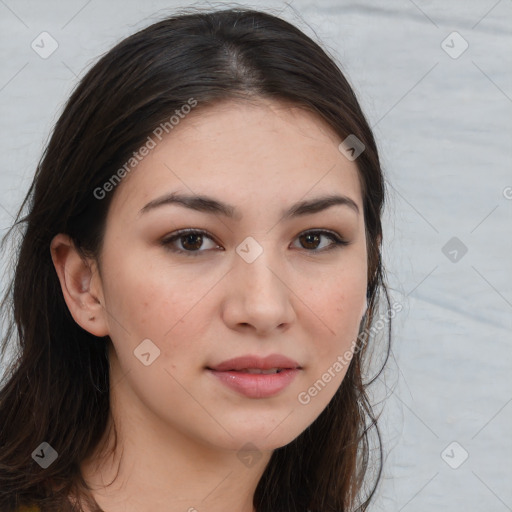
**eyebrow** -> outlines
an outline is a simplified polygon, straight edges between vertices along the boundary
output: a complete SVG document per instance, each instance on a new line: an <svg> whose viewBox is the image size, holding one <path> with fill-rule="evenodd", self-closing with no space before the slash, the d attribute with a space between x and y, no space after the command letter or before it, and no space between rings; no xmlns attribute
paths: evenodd
<svg viewBox="0 0 512 512"><path fill-rule="evenodd" d="M182 194L174 192L164 195L153 200L148 203L140 210L139 215L143 214L165 205L180 205L193 210L207 213L220 214L233 219L239 220L241 217L234 206L227 204L208 196L202 195L194 195ZM355 201L348 196L340 195L326 195L310 200L297 202L287 209L281 212L283 218L287 218L313 214L324 210L336 205L346 206L353 210L356 214L360 213L359 208Z"/></svg>

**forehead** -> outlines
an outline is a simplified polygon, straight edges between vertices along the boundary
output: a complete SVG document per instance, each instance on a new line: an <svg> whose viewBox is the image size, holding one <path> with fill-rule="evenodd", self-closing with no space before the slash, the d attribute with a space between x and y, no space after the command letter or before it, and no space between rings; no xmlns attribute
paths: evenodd
<svg viewBox="0 0 512 512"><path fill-rule="evenodd" d="M338 149L341 139L325 121L304 109L281 102L259 100L255 102L241 101L228 101L205 107L198 106L194 111L182 118L162 140L155 139L155 145L118 186L113 199L112 210L142 208L144 204L162 193L179 190L183 192L212 195L240 204L241 209L252 204L272 208L273 203L282 211L283 202L293 202L315 193L322 194L338 192L348 195L363 209L357 166L342 155Z"/></svg>

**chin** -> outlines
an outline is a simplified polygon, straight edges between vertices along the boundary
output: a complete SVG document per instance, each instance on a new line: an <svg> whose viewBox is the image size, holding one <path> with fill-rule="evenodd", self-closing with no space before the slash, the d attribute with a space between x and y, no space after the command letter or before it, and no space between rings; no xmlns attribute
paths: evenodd
<svg viewBox="0 0 512 512"><path fill-rule="evenodd" d="M251 412L246 414L236 413L236 417L230 420L226 418L222 423L231 436L225 436L221 442L226 449L241 450L245 445L252 444L262 451L271 451L289 444L297 437L313 422L315 418L298 418L298 410L290 408L284 408L279 410Z"/></svg>

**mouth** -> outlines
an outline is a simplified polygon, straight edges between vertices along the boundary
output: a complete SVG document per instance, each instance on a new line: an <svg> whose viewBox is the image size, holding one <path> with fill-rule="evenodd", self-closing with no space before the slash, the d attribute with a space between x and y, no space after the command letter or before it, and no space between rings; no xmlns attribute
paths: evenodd
<svg viewBox="0 0 512 512"><path fill-rule="evenodd" d="M217 365L206 367L214 371L238 371L248 373L274 373L289 369L301 369L299 363L281 354L272 354L264 357L253 355L246 355L223 361Z"/></svg>
<svg viewBox="0 0 512 512"><path fill-rule="evenodd" d="M249 355L225 361L215 366L209 366L205 369L227 387L249 398L268 398L277 395L287 387L302 369L298 363L284 356L275 354L264 358Z"/></svg>

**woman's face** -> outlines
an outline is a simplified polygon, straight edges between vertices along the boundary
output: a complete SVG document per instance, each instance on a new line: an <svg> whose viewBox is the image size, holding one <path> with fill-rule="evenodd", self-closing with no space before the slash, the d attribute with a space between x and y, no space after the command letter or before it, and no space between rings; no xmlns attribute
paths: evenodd
<svg viewBox="0 0 512 512"><path fill-rule="evenodd" d="M341 140L324 122L303 110L264 100L256 104L229 102L195 111L179 123L117 186L108 215L100 262L100 291L112 345L111 362L124 382L111 389L123 412L145 419L149 428L163 428L176 435L221 448L238 449L249 443L265 451L290 443L322 412L343 380L358 331L365 302L367 279L367 254L362 199L356 164L343 156L337 148ZM338 201L321 203L328 196L340 196ZM177 235L178 230L194 230L190 233Z"/></svg>

